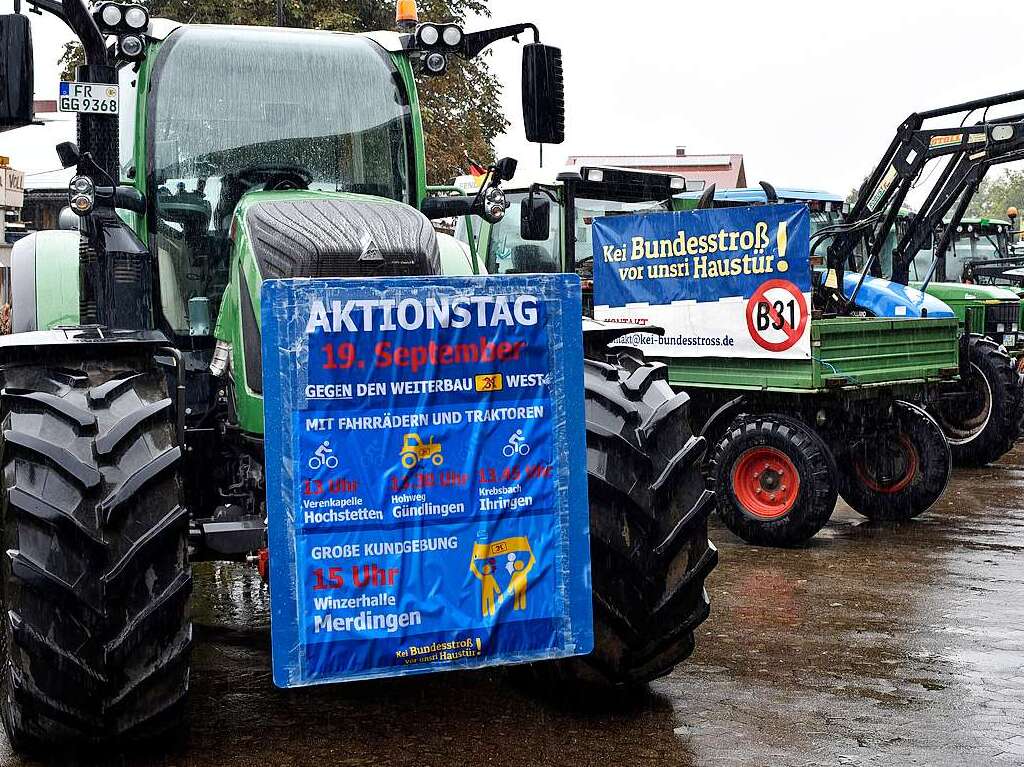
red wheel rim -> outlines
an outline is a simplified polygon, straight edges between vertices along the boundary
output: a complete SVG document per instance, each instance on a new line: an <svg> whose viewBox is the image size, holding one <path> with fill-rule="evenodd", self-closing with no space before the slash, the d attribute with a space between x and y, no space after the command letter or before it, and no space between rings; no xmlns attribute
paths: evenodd
<svg viewBox="0 0 1024 767"><path fill-rule="evenodd" d="M857 475L862 484L870 490L882 494L895 494L905 489L913 482L919 470L920 462L918 452L909 438L906 434L900 434L897 444L900 448L900 456L905 463L902 474L896 479L879 481L866 465L864 450L857 457L854 467Z"/></svg>
<svg viewBox="0 0 1024 767"><path fill-rule="evenodd" d="M778 449L770 447L755 447L747 450L738 457L732 472L732 483L734 495L747 512L760 519L773 520L784 516L791 511L799 495L800 479L795 465L785 453Z"/></svg>

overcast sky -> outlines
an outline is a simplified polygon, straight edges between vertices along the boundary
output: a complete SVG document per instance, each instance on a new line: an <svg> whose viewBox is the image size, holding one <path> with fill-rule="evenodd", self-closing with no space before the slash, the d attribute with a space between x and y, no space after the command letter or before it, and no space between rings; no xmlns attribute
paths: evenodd
<svg viewBox="0 0 1024 767"><path fill-rule="evenodd" d="M931 0L861 0L857 3L725 0L701 4L692 0L594 0L491 0L493 25L533 20L540 28L543 41L563 48L567 95L566 143L546 150L547 165L562 164L569 154L670 154L681 144L691 153L744 153L749 183L764 179L780 185L812 186L845 193L869 172L902 120L911 112L1024 87L1024 12L1018 2ZM523 140L519 87L519 47L507 40L493 46L492 65L506 87L504 97L512 127L498 143L499 154L517 156L525 166L536 166L537 149ZM58 73L56 59L69 33L57 20L33 15L37 98L54 98ZM0 154L10 154L14 165L31 171L56 168L53 132L34 127L0 136ZM0 8L9 11L13 0L0 0Z"/></svg>

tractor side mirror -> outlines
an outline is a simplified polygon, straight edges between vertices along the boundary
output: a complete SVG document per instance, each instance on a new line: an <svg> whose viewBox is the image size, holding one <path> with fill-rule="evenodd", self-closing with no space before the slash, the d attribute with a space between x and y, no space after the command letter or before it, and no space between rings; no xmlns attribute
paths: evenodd
<svg viewBox="0 0 1024 767"><path fill-rule="evenodd" d="M496 184L505 181L511 181L513 178L517 169L518 161L514 158L506 157L496 161L494 169L494 176Z"/></svg>
<svg viewBox="0 0 1024 767"><path fill-rule="evenodd" d="M56 152L63 168L77 167L80 160L80 152L76 143L72 142L62 142L56 145Z"/></svg>
<svg viewBox="0 0 1024 767"><path fill-rule="evenodd" d="M524 45L523 53L522 84L523 114L527 140L534 143L549 144L560 144L564 142L564 87L561 49L539 43Z"/></svg>
<svg viewBox="0 0 1024 767"><path fill-rule="evenodd" d="M546 241L550 235L550 202L543 197L531 195L520 203L520 237L526 241Z"/></svg>
<svg viewBox="0 0 1024 767"><path fill-rule="evenodd" d="M34 120L33 101L34 79L32 42L28 17L18 14L0 14L0 43L3 47L3 54L0 58L0 132L31 124Z"/></svg>

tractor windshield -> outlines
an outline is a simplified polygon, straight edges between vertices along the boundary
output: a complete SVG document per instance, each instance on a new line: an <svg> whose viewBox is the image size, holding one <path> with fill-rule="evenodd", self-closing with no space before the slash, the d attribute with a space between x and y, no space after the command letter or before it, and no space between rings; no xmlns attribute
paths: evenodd
<svg viewBox="0 0 1024 767"><path fill-rule="evenodd" d="M411 110L396 69L386 52L366 38L344 34L263 28L196 27L181 28L168 39L157 60L148 109L148 137L152 166L150 195L155 202L156 219L151 223L158 249L161 305L169 325L178 333L189 332L189 299L210 299L202 314L214 317L228 278L229 232L233 213L241 197L250 191L300 189L355 192L410 202Z"/></svg>
<svg viewBox="0 0 1024 767"><path fill-rule="evenodd" d="M559 218L556 214L550 215L550 226L548 238L543 241L525 241L520 235L522 202L529 196L525 191L507 194L509 205L505 217L491 226L489 237L487 241L486 266L489 273L504 274L550 272L560 272L558 261L560 229ZM479 230L479 219L473 223Z"/></svg>
<svg viewBox="0 0 1024 767"><path fill-rule="evenodd" d="M623 214L647 210L668 210L669 205L665 200L655 201L647 200L643 201L627 202L603 199L593 199L578 197L575 201L575 263L572 268L584 276L592 276L594 254L593 249L592 228L594 219L608 215Z"/></svg>

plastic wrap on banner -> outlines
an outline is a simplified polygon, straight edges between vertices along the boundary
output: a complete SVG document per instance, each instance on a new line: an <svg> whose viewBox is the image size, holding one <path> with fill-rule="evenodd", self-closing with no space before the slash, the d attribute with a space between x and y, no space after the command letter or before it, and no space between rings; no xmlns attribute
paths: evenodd
<svg viewBox="0 0 1024 767"><path fill-rule="evenodd" d="M593 647L580 284L575 274L494 277L270 280L262 286L262 306L268 519L274 681L283 687L525 662L589 653Z"/></svg>
<svg viewBox="0 0 1024 767"><path fill-rule="evenodd" d="M771 357L810 360L811 273L809 248L810 222L807 207L798 203L678 212L654 212L597 218L593 224L595 318L610 324L652 325L664 329L664 335L634 333L620 340L657 357Z"/></svg>

